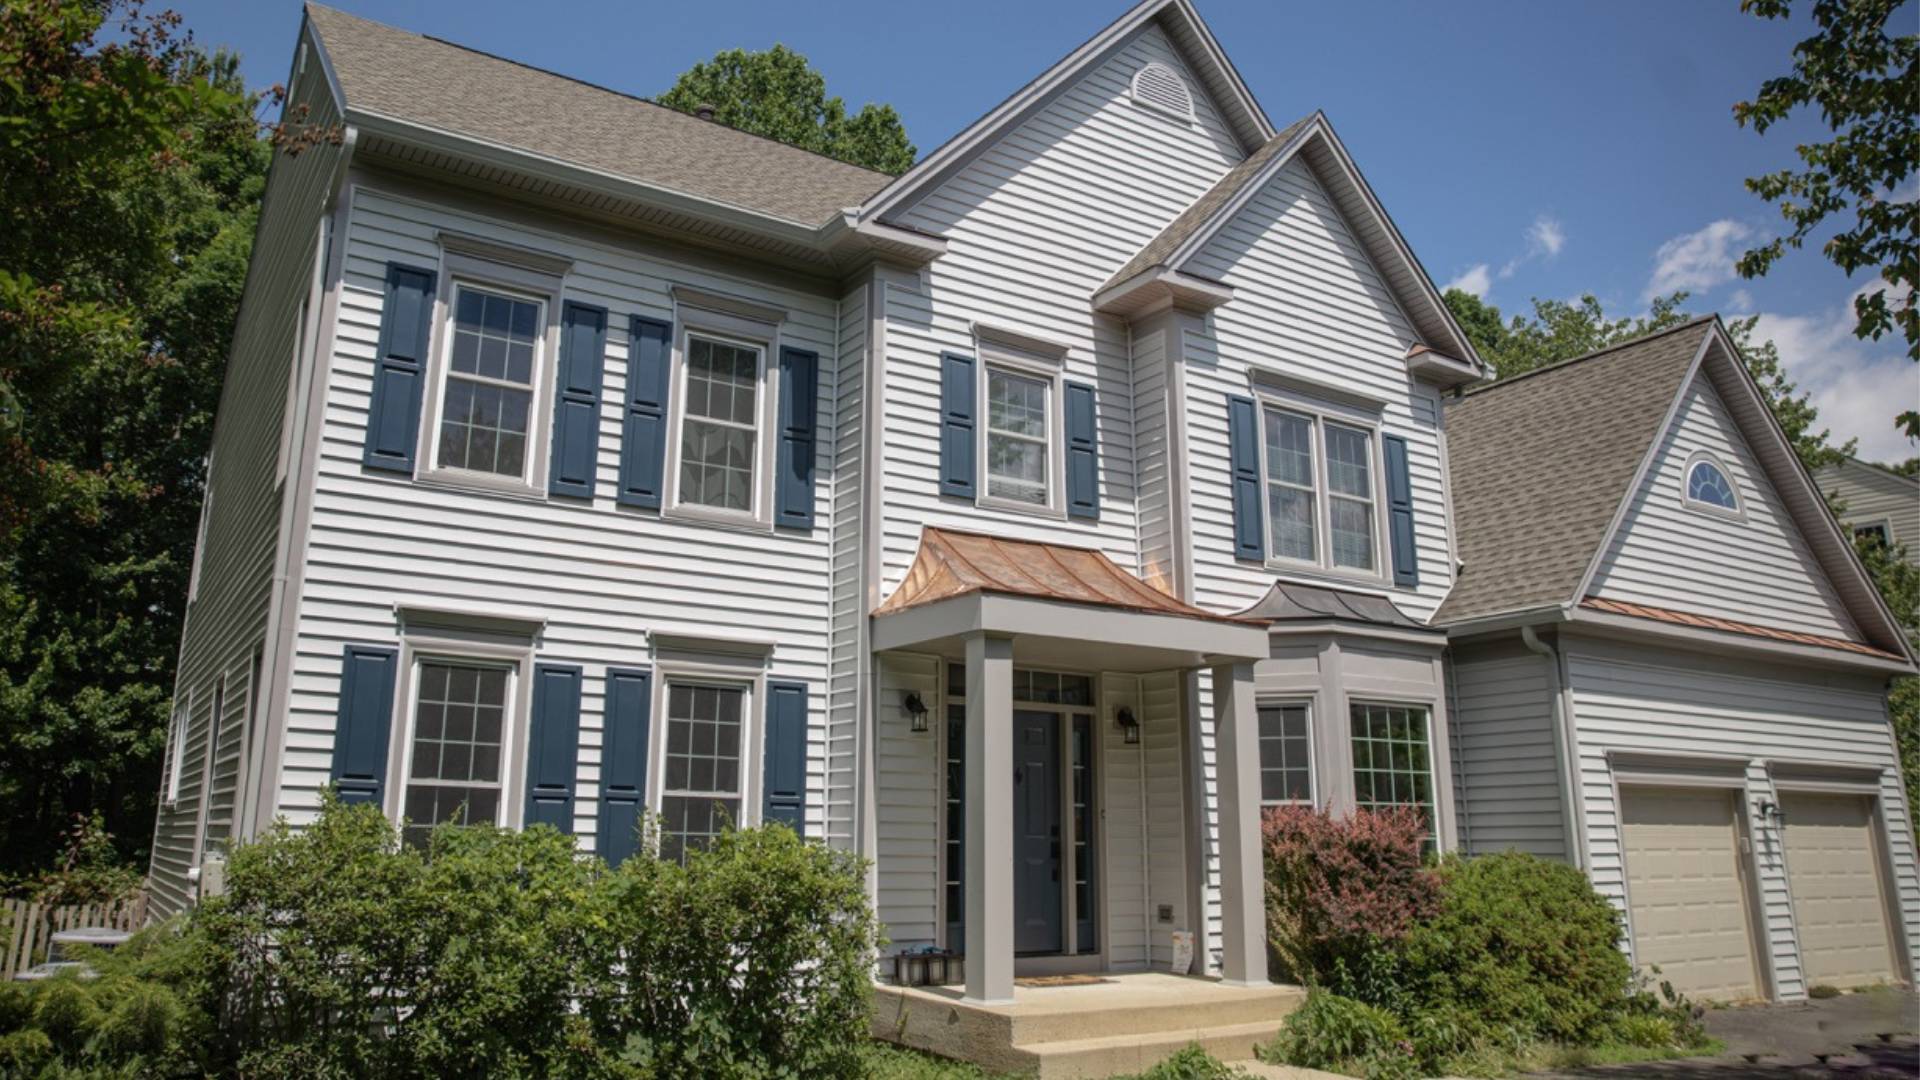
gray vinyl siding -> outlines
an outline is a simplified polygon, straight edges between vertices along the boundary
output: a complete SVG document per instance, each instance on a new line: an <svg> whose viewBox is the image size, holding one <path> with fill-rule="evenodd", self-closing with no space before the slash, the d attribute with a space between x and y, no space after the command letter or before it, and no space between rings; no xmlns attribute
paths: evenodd
<svg viewBox="0 0 1920 1080"><path fill-rule="evenodd" d="M1265 592L1275 574L1263 565L1236 560L1234 555L1225 398L1250 393L1250 371L1259 369L1346 388L1385 402L1380 431L1407 439L1420 580L1418 589L1394 589L1389 575L1358 581L1357 586L1386 592L1408 614L1424 619L1439 605L1452 581L1437 393L1408 377L1404 354L1417 339L1408 320L1308 164L1297 159L1285 166L1195 258L1191 271L1234 287L1235 297L1210 317L1211 334L1187 331L1186 399L1196 604L1216 610L1242 610Z"/></svg>
<svg viewBox="0 0 1920 1080"><path fill-rule="evenodd" d="M1677 654L1672 648L1637 647L1569 637L1565 645L1576 718L1581 790L1591 855L1590 875L1596 887L1625 913L1625 875L1609 750L1743 757L1748 759L1745 796L1752 819L1759 823L1758 802L1779 799L1768 772L1768 761L1865 767L1881 770L1880 795L1893 867L1893 883L1910 953L1920 937L1920 877L1916 877L1914 840L1880 682L1872 678L1726 660L1702 654ZM1779 997L1790 1000L1805 996L1780 836L1774 826L1761 826L1756 846L1763 931Z"/></svg>
<svg viewBox="0 0 1920 1080"><path fill-rule="evenodd" d="M1513 849L1556 860L1569 860L1560 771L1553 729L1553 660L1514 646L1454 651L1450 664L1454 698L1452 724L1457 806L1466 850L1472 855Z"/></svg>
<svg viewBox="0 0 1920 1080"><path fill-rule="evenodd" d="M288 733L276 805L295 823L310 819L330 769L343 644L396 642L395 604L478 610L546 620L535 659L584 666L574 829L583 848L591 849L597 809L605 668L649 665L653 631L773 641L767 676L807 682L811 714L806 815L809 835L822 835L826 806L829 577L833 439L816 440L816 528L810 532L727 528L615 505L630 314L672 320L670 288L677 284L750 298L788 310L780 342L839 356L837 298L709 267L605 230L575 229L445 195L426 199L392 194L401 183L370 174L353 186L338 326L334 339L303 594L300 598ZM610 310L595 496L591 501L498 495L368 471L360 463L388 261L435 269L440 229L572 258L563 294ZM836 366L823 363L817 403L819 422L830 431L837 403ZM747 747L752 766L758 766L758 739Z"/></svg>
<svg viewBox="0 0 1920 1080"><path fill-rule="evenodd" d="M1613 539L1589 591L1590 595L1736 620L1780 629L1857 640L1862 638L1711 383L1699 373L1684 394L1679 411L1659 445L1653 465L1634 496L1623 523ZM1685 507L1681 502L1688 459L1704 449L1729 469L1744 510L1742 521Z"/></svg>
<svg viewBox="0 0 1920 1080"><path fill-rule="evenodd" d="M1884 522L1888 525L1893 543L1907 546L1909 560L1920 564L1920 477L1897 476L1852 460L1820 470L1815 476L1819 489L1842 502L1841 517L1850 527Z"/></svg>
<svg viewBox="0 0 1920 1080"><path fill-rule="evenodd" d="M832 610L830 675L827 702L825 801L825 837L837 847L854 847L858 770L860 685L868 672L864 635L869 607L865 589L863 459L868 449L863 381L869 360L868 331L873 283L863 280L845 294L840 303L837 371L832 380L836 394L830 440L832 451Z"/></svg>
<svg viewBox="0 0 1920 1080"><path fill-rule="evenodd" d="M1147 849L1147 902L1152 921L1150 964L1162 970L1172 963L1172 930L1193 928L1187 897L1187 843L1183 804L1184 780L1181 748L1180 707L1182 680L1175 673L1157 673L1140 677L1141 754L1146 777L1145 826ZM1170 908L1170 921L1161 922L1158 911L1163 905Z"/></svg>
<svg viewBox="0 0 1920 1080"><path fill-rule="evenodd" d="M939 525L1101 549L1129 572L1139 569L1135 490L1133 367L1124 323L1089 312L1087 298L1119 267L1240 158L1239 146L1194 80L1198 119L1185 124L1131 101L1129 79L1144 64L1157 60L1184 72L1185 66L1158 29L1149 27L945 183L899 215L902 223L946 238L949 252L922 272L923 290L887 289L886 428L882 532L882 596L898 584L913 559L922 525ZM975 352L971 326L975 319L1067 344L1066 378L1095 385L1100 461L1100 521L1066 520L982 507L938 495L940 352Z"/></svg>
<svg viewBox="0 0 1920 1080"><path fill-rule="evenodd" d="M1140 577L1170 594L1179 595L1174 512L1173 470L1180 466L1172 459L1168 360L1165 328L1135 327L1132 345L1132 398L1136 445L1137 517Z"/></svg>
<svg viewBox="0 0 1920 1080"><path fill-rule="evenodd" d="M946 695L942 661L936 657L890 653L875 657L877 691L874 721L877 756L876 806L878 891L875 909L891 950L906 951L942 941L941 915L942 853L939 821L942 813ZM908 714L896 705L910 692L917 692L935 713L929 732L912 733Z"/></svg>
<svg viewBox="0 0 1920 1080"><path fill-rule="evenodd" d="M271 166L216 418L209 507L198 553L197 587L185 620L174 692L175 700L193 702L184 738L179 799L158 809L149 877L155 916L176 912L193 899L188 874L199 854L199 826L206 794L209 846L224 846L232 829L238 793L247 774L244 752L255 741L247 726L260 726L253 714L252 658L265 636L282 504L276 469L301 300L309 294L322 220L341 150L323 143L292 157L277 151ZM316 62L292 80L287 110L308 106L308 120L324 128L339 119ZM207 756L214 688L225 676L228 731L209 778Z"/></svg>

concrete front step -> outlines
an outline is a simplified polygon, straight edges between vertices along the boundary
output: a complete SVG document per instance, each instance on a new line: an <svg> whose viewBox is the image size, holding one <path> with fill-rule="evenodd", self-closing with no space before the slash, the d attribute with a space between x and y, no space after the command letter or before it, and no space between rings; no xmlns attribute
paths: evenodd
<svg viewBox="0 0 1920 1080"><path fill-rule="evenodd" d="M1276 1031L1283 1018L1304 1002L1304 993L1293 986L1233 988L1231 993L1217 992L1224 989L1201 983L1192 988L1191 995L1169 999L1157 994L1129 995L1124 987L1110 993L1063 1000L1058 1006L1017 1012L1009 1017L1009 1042L1016 1047L1061 1041L1188 1032L1247 1024L1269 1023ZM1083 988L1082 993L1106 988ZM1036 1000L1035 1005L1051 1005Z"/></svg>
<svg viewBox="0 0 1920 1080"><path fill-rule="evenodd" d="M1278 1030L1282 1020L1272 1020L1125 1035L1111 1035L1020 1044L1012 1047L1015 1071L1041 1078L1095 1078L1140 1072L1195 1042L1223 1062L1253 1058L1255 1047L1271 1039Z"/></svg>

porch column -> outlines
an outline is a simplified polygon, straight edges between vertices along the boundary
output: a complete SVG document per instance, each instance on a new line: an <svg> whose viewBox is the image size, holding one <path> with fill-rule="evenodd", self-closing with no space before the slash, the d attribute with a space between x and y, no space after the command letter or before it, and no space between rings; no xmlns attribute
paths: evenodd
<svg viewBox="0 0 1920 1080"><path fill-rule="evenodd" d="M1222 977L1228 984L1257 985L1268 982L1264 922L1264 888L1260 833L1260 787L1258 721L1255 703L1253 665L1249 662L1217 664L1212 670L1213 707L1215 716L1222 916Z"/></svg>
<svg viewBox="0 0 1920 1080"><path fill-rule="evenodd" d="M977 1003L1005 1003L1013 1000L1014 925L1013 880L1013 734L1011 689L1012 639L976 633L966 639L965 824L965 1001Z"/></svg>

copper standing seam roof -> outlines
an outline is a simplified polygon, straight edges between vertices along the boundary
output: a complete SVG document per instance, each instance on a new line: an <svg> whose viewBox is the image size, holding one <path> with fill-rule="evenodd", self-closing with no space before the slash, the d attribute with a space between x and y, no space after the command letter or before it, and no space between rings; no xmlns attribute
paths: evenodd
<svg viewBox="0 0 1920 1080"><path fill-rule="evenodd" d="M1778 629L1744 622L1592 596L1587 596L1581 602L1581 607L1597 612L1635 617L1701 629L1708 629L1785 642L1833 649L1897 661L1904 659L1894 653L1843 639Z"/></svg>
<svg viewBox="0 0 1920 1080"><path fill-rule="evenodd" d="M1177 600L1124 571L1100 551L1064 545L1008 539L935 527L924 527L915 561L902 582L872 614L883 615L971 593L985 593L1086 604L1139 612L1254 625L1255 620L1214 613Z"/></svg>

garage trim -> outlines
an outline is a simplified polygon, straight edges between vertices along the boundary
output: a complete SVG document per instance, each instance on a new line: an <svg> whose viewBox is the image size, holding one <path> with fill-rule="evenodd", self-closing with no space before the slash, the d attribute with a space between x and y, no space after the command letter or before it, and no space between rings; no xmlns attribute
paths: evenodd
<svg viewBox="0 0 1920 1080"><path fill-rule="evenodd" d="M1767 936L1764 902L1759 893L1761 875L1747 772L1752 759L1729 755L1613 749L1606 750L1621 861L1620 888L1625 907L1623 923L1630 958L1638 965L1630 872L1627 868L1623 788L1715 788L1737 792L1735 821L1742 850L1735 854L1743 869L1742 899L1746 909L1750 955L1758 976L1758 988L1768 1001L1781 1001L1778 979Z"/></svg>

